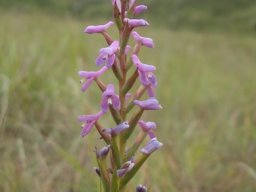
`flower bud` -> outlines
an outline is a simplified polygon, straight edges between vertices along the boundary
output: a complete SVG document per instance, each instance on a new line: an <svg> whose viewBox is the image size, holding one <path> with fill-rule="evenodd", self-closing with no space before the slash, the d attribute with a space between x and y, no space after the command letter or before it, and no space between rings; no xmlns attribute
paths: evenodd
<svg viewBox="0 0 256 192"><path fill-rule="evenodd" d="M148 191L146 187L141 184L137 186L136 191L137 192L147 192Z"/></svg>
<svg viewBox="0 0 256 192"><path fill-rule="evenodd" d="M133 15L138 15L146 11L148 7L145 5L139 5L135 7L133 13L135 14Z"/></svg>
<svg viewBox="0 0 256 192"><path fill-rule="evenodd" d="M98 151L96 149L96 155L98 159L102 159L106 157L108 154L110 149L110 145L108 145L102 148Z"/></svg>

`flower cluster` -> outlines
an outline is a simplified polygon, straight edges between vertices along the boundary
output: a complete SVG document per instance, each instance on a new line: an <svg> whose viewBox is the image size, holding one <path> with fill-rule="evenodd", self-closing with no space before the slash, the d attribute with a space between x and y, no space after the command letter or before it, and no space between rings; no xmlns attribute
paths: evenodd
<svg viewBox="0 0 256 192"><path fill-rule="evenodd" d="M79 116L79 120L82 124L81 136L83 137L89 134L95 126L102 139L104 139L106 146L99 150L96 149L96 154L98 166L95 170L102 182L105 191L113 191L117 192L123 190L145 161L153 152L160 148L163 144L159 142L155 134L156 126L156 122L145 121L141 119L145 110L158 110L162 108L155 96L155 90L157 86L157 80L155 75L156 67L152 65L143 63L139 58L140 50L143 46L149 48L154 48L154 43L152 39L140 35L135 29L139 27L145 27L150 24L145 20L136 18L140 14L147 10L147 6L138 4L135 0L112 0L114 22L110 21L101 25L92 25L85 28L84 32L88 34L101 34L107 42L106 47L100 49L97 57L95 63L100 69L96 71L79 71L79 76L82 78L81 83L82 84L81 91L85 92L95 82L102 92L102 97L100 107L100 111L94 114ZM102 116L110 112L116 125L111 128L107 128L101 125L99 121ZM108 71L112 71L117 80L117 84L111 83L107 84L101 81L99 77ZM113 39L107 31L113 24L116 24L119 34L118 40ZM128 146L127 142L132 133L137 130L139 133L132 146ZM128 92L134 87L137 79L140 81L140 85L134 93ZM147 191L146 186L140 185L136 188L136 191ZM149 140L144 147L140 147L148 134ZM130 37L133 37L134 46L133 50L129 44ZM146 94L146 99L141 100L142 96ZM137 125L142 129L135 129ZM140 148L140 154L136 153Z"/></svg>

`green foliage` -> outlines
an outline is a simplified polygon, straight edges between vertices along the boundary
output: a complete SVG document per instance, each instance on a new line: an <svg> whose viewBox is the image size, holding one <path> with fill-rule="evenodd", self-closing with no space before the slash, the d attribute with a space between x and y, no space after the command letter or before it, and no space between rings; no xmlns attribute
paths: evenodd
<svg viewBox="0 0 256 192"><path fill-rule="evenodd" d="M256 29L256 1L250 0L225 0L227 1L219 0L163 0L159 1L153 0L140 0L141 3L145 2L149 7L150 12L145 15L151 19L151 20L160 25L164 25L169 27L173 30L182 29L188 29L210 31L225 31L248 32L255 33ZM0 0L0 6L11 8L14 8L19 11L40 10L48 11L52 14L67 15L71 15L81 19L99 18L106 17L110 18L111 12L109 4L111 0Z"/></svg>
<svg viewBox="0 0 256 192"><path fill-rule="evenodd" d="M153 112L142 118L146 120L154 116L157 120L159 139L164 142L164 147L153 155L143 167L142 172L138 174L132 184L144 183L150 186L151 191L189 192L193 191L214 192L230 191L235 192L248 192L255 191L256 150L255 146L256 132L256 106L255 97L256 93L255 60L256 40L254 34L240 34L181 31L172 31L162 28L156 29L151 26L151 30L147 31L147 36L154 38L157 47L153 50L145 49L141 52L145 63L156 64L159 79L158 97L164 109L158 112ZM1 11L1 22L0 35L0 109L1 115L0 134L0 191L9 192L22 192L97 191L98 179L92 168L96 164L93 149L96 140L98 147L102 146L102 142L94 133L89 137L83 139L79 137L80 125L76 120L79 114L84 111L98 112L99 92L96 87L91 87L85 98L81 92L77 71L81 69L95 69L94 60L99 48L105 46L102 37L97 35L90 38L82 33L85 25L95 23L102 23L99 21L86 23L71 19L49 16L37 13L26 14ZM111 127L115 122L103 120L104 125ZM108 72L102 79L107 82L112 72Z"/></svg>

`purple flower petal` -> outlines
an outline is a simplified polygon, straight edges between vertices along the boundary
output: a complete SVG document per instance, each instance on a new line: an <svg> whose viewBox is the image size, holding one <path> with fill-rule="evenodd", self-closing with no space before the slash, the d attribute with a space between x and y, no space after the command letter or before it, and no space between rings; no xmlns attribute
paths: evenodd
<svg viewBox="0 0 256 192"><path fill-rule="evenodd" d="M155 97L155 95L154 88L152 86L148 86L147 88L147 92L149 97Z"/></svg>
<svg viewBox="0 0 256 192"><path fill-rule="evenodd" d="M87 90L94 80L94 78L89 78L89 80L88 78L86 82L82 84L81 91L84 92Z"/></svg>
<svg viewBox="0 0 256 192"><path fill-rule="evenodd" d="M123 122L115 127L114 129L113 127L112 133L116 135L129 128L129 125L127 121L125 121Z"/></svg>
<svg viewBox="0 0 256 192"><path fill-rule="evenodd" d="M153 73L148 73L147 76L149 82L152 87L156 87L157 86L157 82L156 77Z"/></svg>
<svg viewBox="0 0 256 192"><path fill-rule="evenodd" d="M87 135L91 130L96 122L96 121L105 113L101 111L95 114L85 115L80 115L78 118L78 119L80 122L84 122L83 126L82 127L81 136L83 137Z"/></svg>
<svg viewBox="0 0 256 192"><path fill-rule="evenodd" d="M112 67L113 64L115 60L115 53L118 51L119 47L119 42L117 41L113 41L109 47L103 48L100 49L98 57L96 59L96 65L99 66L103 65L103 64L107 66L108 68Z"/></svg>
<svg viewBox="0 0 256 192"><path fill-rule="evenodd" d="M121 11L121 0L112 0L112 4L113 6L116 5L120 13Z"/></svg>
<svg viewBox="0 0 256 192"><path fill-rule="evenodd" d="M108 61L106 65L108 68L111 68L114 63L116 57L114 53L113 55L111 55L109 56Z"/></svg>
<svg viewBox="0 0 256 192"><path fill-rule="evenodd" d="M156 129L156 123L154 122L146 122L142 120L140 120L139 123L139 125L143 131L147 133L151 139L155 138L154 130Z"/></svg>
<svg viewBox="0 0 256 192"><path fill-rule="evenodd" d="M119 96L118 95L114 95L110 98L112 99L112 104L114 109L116 110L120 110L120 106L121 108L120 103Z"/></svg>
<svg viewBox="0 0 256 192"><path fill-rule="evenodd" d="M134 64L138 69L139 70L145 72L152 72L156 70L156 67L152 65L145 64L140 61L137 55L133 54L132 56L132 60Z"/></svg>
<svg viewBox="0 0 256 192"><path fill-rule="evenodd" d="M82 137L86 136L91 130L93 127L95 122L93 120L92 122L85 124L82 126L82 130L80 134Z"/></svg>
<svg viewBox="0 0 256 192"><path fill-rule="evenodd" d="M113 41L110 46L110 47L113 51L114 53L118 51L119 47L119 41Z"/></svg>
<svg viewBox="0 0 256 192"><path fill-rule="evenodd" d="M105 158L108 154L110 150L110 145L106 145L108 146L105 146L98 151L96 149L96 155L98 159L100 159Z"/></svg>
<svg viewBox="0 0 256 192"><path fill-rule="evenodd" d="M101 25L95 25L97 26L92 25L87 27L86 28L84 31L85 33L90 34L97 33L101 33L108 29L108 28L114 24L114 22L110 21L105 24Z"/></svg>
<svg viewBox="0 0 256 192"><path fill-rule="evenodd" d="M104 112L106 112L108 109L108 105L111 104L112 104L112 105L115 110L119 110L120 108L120 101L118 95L115 94L114 84L113 86L113 84L109 84L106 88L107 89L103 92L102 97L101 107Z"/></svg>
<svg viewBox="0 0 256 192"><path fill-rule="evenodd" d="M103 129L103 132L106 134L110 136L115 136L119 134L125 130L129 128L129 125L127 121L125 121L121 123L114 128L109 128Z"/></svg>
<svg viewBox="0 0 256 192"><path fill-rule="evenodd" d="M164 145L156 139L158 138L154 138L152 139L147 143L145 147L141 149L141 152L147 155L148 155L155 151Z"/></svg>
<svg viewBox="0 0 256 192"><path fill-rule="evenodd" d="M85 115L80 115L78 118L79 121L82 122L89 123L87 122L97 121L104 113L101 111L95 114Z"/></svg>
<svg viewBox="0 0 256 192"><path fill-rule="evenodd" d="M137 27L148 26L149 24L146 20L142 19L131 19L125 18L125 20L130 26L134 28L135 27Z"/></svg>
<svg viewBox="0 0 256 192"><path fill-rule="evenodd" d="M137 100L134 100L134 104L139 106L140 107L145 110L155 110L162 109L162 107L159 103L157 99L153 98L149 98L149 99L141 101Z"/></svg>
<svg viewBox="0 0 256 192"><path fill-rule="evenodd" d="M126 45L125 50L125 52L126 56L129 52L131 48L131 46L130 45Z"/></svg>
<svg viewBox="0 0 256 192"><path fill-rule="evenodd" d="M147 192L148 190L146 187L141 184L136 187L136 192Z"/></svg>
<svg viewBox="0 0 256 192"><path fill-rule="evenodd" d="M148 121L150 122L146 122L142 120L141 120L137 123L139 123L139 125L142 129L142 130L146 132L150 130L155 130L156 128L156 124L157 123L153 122Z"/></svg>
<svg viewBox="0 0 256 192"><path fill-rule="evenodd" d="M140 44L149 48L154 48L154 43L152 39L150 38L140 36L139 33L138 33L135 31L134 31L131 33L136 42Z"/></svg>
<svg viewBox="0 0 256 192"><path fill-rule="evenodd" d="M134 8L134 13L133 11L134 15L138 15L142 13L147 10L148 7L145 5L139 5Z"/></svg>
<svg viewBox="0 0 256 192"><path fill-rule="evenodd" d="M136 0L129 0L129 9L131 9L135 4Z"/></svg>
<svg viewBox="0 0 256 192"><path fill-rule="evenodd" d="M95 71L79 71L79 76L83 78L85 78L86 82L84 82L81 88L81 89L83 92L87 90L90 85L92 84L93 80L94 80L105 72L108 68L105 66L100 69L101 70ZM82 80L81 82L83 82Z"/></svg>
<svg viewBox="0 0 256 192"><path fill-rule="evenodd" d="M134 166L135 164L133 160L131 160L126 162L125 162L120 169L117 170L117 175L118 177L122 177L128 173Z"/></svg>

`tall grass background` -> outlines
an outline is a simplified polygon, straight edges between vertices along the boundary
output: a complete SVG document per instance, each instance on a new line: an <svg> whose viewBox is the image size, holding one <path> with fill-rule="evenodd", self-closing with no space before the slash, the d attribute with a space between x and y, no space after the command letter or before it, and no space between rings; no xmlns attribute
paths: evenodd
<svg viewBox="0 0 256 192"><path fill-rule="evenodd" d="M157 134L165 146L151 157L131 184L131 192L138 183L143 183L149 186L152 192L252 192L256 190L256 75L256 41L254 31L237 31L193 30L189 27L181 30L171 30L167 27L154 23L146 30L140 28L140 32L154 39L156 46L155 50L143 50L141 56L144 62L156 65L159 84L157 96L165 109L147 114L144 119L156 121L158 126ZM99 180L91 167L96 165L93 149L95 145L103 146L95 131L89 136L83 139L79 136L80 126L76 118L80 114L99 111L100 92L92 86L86 94L80 92L78 70L95 70L94 61L100 47L106 46L101 36L87 36L82 33L85 25L105 22L102 18L86 19L57 15L35 9L28 11L7 10L1 9L0 18L0 171L0 192L64 192L98 191L100 187ZM108 127L114 125L110 119L103 119L104 124ZM109 72L102 78L107 83L112 77Z"/></svg>

